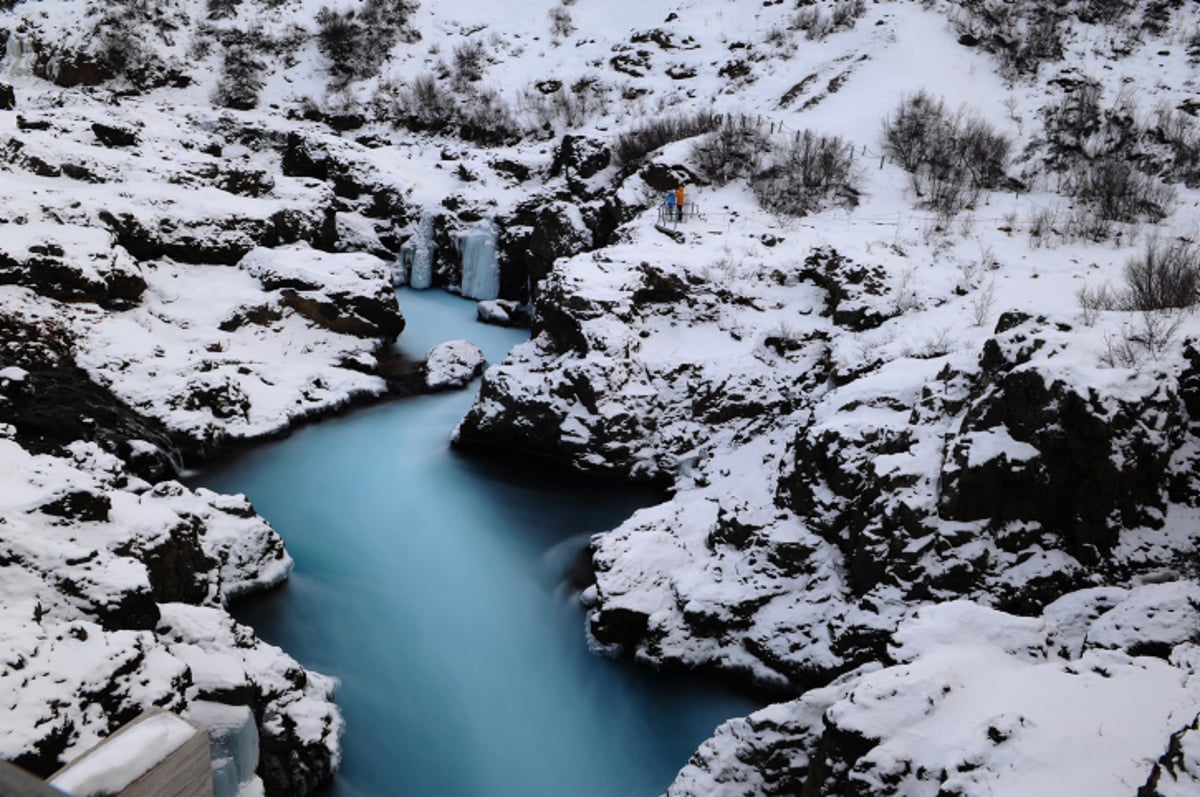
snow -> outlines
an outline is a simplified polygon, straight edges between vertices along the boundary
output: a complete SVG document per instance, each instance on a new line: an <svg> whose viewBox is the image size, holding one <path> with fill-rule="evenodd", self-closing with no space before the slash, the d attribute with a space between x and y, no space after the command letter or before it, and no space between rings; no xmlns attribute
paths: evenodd
<svg viewBox="0 0 1200 797"><path fill-rule="evenodd" d="M213 109L222 48L201 53L190 21L168 40L148 39L164 58L185 64L194 83L125 97L111 86L64 90L32 76L34 40L86 48L96 3L47 0L11 8L3 79L16 85L20 117L52 127L25 130L1 110L0 261L29 262L34 248L58 247L80 283L98 290L118 276L145 279L145 294L126 305L59 299L28 286L0 285L0 316L62 326L77 363L125 402L203 447L279 433L303 419L387 389L372 371L381 342L321 328L284 297L297 289L319 305L379 296L396 280L422 289L441 279L438 243L458 247L463 295L488 300L499 293L497 252L517 207L535 201L590 248L595 213L628 214L603 248L560 259L540 290L572 309L576 351L543 334L492 369L477 414L494 418L514 406L545 407L560 438L555 455L582 470L673 482L671 498L594 539L597 582L587 593L594 617L621 609L646 618L648 639L630 652L644 662L712 666L782 687L853 668L853 678L718 734L719 748L766 735L756 723L783 717L817 734L824 713L881 737L854 777L916 795L956 785L963 794L1131 793L1197 706L1180 649L1198 628L1193 560L1200 513L1169 495L1116 541L1104 573L1050 530L1028 524L939 518L943 485L960 469L1034 470L1045 453L1003 422L975 426L983 346L1104 415L1127 403L1177 408L1182 340L1200 336L1200 317L1181 313L1172 346L1113 363L1114 345L1144 337L1141 316L1117 308L1086 314L1076 297L1081 286L1122 285L1124 264L1151 236L1195 238L1196 189L1180 184L1177 208L1159 225L1117 225L1108 241L1029 235L1035 213L1068 206L1044 143L1043 109L1084 74L1101 82L1104 104L1132 84L1140 116L1192 100L1197 82L1185 35L1198 22L1194 5L1173 9L1170 30L1111 29L1071 17L1063 27L1064 56L1029 75L1003 75L993 54L958 44L960 3L870 2L854 27L815 41L790 28L795 4L739 5L720 0L604 4L530 0L498 5L422 1L412 19L424 38L395 45L380 74L333 91L312 34L319 0L240 4L214 27L302 37L292 59L271 60L258 109ZM61 456L26 452L10 436L0 440L0 554L15 558L0 586L1 675L26 668L29 688L0 687L14 719L0 731L1 752L13 756L37 741L36 727L76 728L67 756L108 730L95 704L43 709L97 687L143 652L122 705L199 702L166 686L186 668L198 691L277 680L282 654L259 646L244 654L220 607L235 595L281 582L292 566L277 537L242 498L140 483L92 446ZM606 142L648 120L698 110L762 117L779 141L808 128L852 143L861 187L859 206L786 219L760 207L744 183L687 186L700 215L667 236L655 228L658 192L613 164L584 181L549 175L563 133ZM1025 187L982 194L974 208L946 219L920 206L909 176L882 156L881 119L918 89L985 119L1014 139L1010 175ZM397 88L440 70L465 41L486 45L481 87L494 88L532 133L513 145L486 147L375 122L342 134L300 113L389 108ZM206 526L197 545L216 562L199 607L165 606L159 627L106 631L95 615L151 593L143 555L195 517ZM876 518L935 517L927 535L898 536L892 555L930 580L858 588L849 540ZM821 315L828 294L801 272L819 250L882 271L881 290L851 299L880 323L852 330ZM300 136L354 183L398 198L386 214L324 180L283 173L284 141ZM1166 411L1129 421L1153 449L1175 452L1170 477L1187 487L1197 446L1190 429L1162 426ZM561 98L581 98L589 81L605 93L576 123L537 120L535 83L561 80ZM429 353L428 387L466 384L483 362L468 342L454 342ZM805 517L788 506L779 481L817 451L853 465L852 484L837 484L828 461L812 465ZM176 256L203 245L222 261L197 263L126 249L104 214L135 220ZM39 510L76 490L109 498L108 520L59 522ZM317 740L329 683L306 696L273 696L271 728L292 710ZM843 643L856 635L881 637L898 664L860 672ZM215 175L234 167L264 171L275 185L259 197L223 191ZM1048 583L1042 615L1016 618L998 607L1036 584ZM100 147L92 123L136 128L139 146ZM686 302L639 299L652 275L686 286ZM651 156L658 165L696 167L683 140ZM37 381L23 364L0 368L4 392ZM887 493L865 518L846 497L879 486ZM613 56L645 51L642 76L612 69ZM996 320L1011 310L1034 317L1013 334L996 334ZM547 15L559 6L569 12L574 32L552 36ZM291 244L270 240L283 218L308 231ZM168 3L185 21L206 17L200 1ZM525 182L492 167L502 159L531 169ZM58 567L82 586L70 596L54 586ZM738 60L750 73L737 81L719 71ZM912 773L949 772L939 786ZM48 176L40 165L91 177ZM638 35L658 29L672 45Z"/></svg>
<svg viewBox="0 0 1200 797"><path fill-rule="evenodd" d="M119 793L174 752L197 733L196 727L180 717L167 712L154 714L129 725L94 749L78 759L68 768L51 780L52 785L77 797L89 797Z"/></svg>

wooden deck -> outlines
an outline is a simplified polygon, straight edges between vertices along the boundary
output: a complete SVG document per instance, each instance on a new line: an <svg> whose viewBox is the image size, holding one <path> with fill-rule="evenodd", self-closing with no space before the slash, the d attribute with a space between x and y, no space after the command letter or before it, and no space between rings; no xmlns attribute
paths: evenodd
<svg viewBox="0 0 1200 797"><path fill-rule="evenodd" d="M190 726L192 733L175 749L119 790L105 797L213 797L212 767L209 740L207 730L175 715L168 715L175 721ZM73 782L80 779L80 772L105 769L97 764L115 756L118 767L129 750L113 753L124 743L128 749L130 739L137 739L138 727L148 720L168 713L159 708L144 713L80 756L50 778L50 784L62 780ZM48 794L61 796L62 792L51 790ZM89 780L88 786L89 792L96 787ZM33 792L29 797L41 797L41 793ZM6 792L0 792L0 797L10 797ZM13 797L25 797L21 792ZM140 752L135 744L134 752Z"/></svg>

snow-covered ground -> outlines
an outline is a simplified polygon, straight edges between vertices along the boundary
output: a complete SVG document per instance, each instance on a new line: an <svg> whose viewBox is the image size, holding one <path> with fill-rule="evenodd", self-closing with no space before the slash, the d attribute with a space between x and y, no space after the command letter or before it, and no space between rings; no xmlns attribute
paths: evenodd
<svg viewBox="0 0 1200 797"><path fill-rule="evenodd" d="M376 355L403 327L389 292L393 275L481 296L537 297L533 339L488 373L459 439L533 449L585 470L669 483L673 497L592 541L596 583L586 592L595 644L655 664L721 669L797 696L722 727L683 771L672 793L1067 794L1185 794L1196 778L1195 580L1198 322L1192 310L1143 312L1102 298L1125 291L1127 262L1172 247L1195 259L1198 169L1196 5L1170 2L1011 2L626 3L536 0L505 4L177 0L135 4L50 0L16 3L0 25L0 82L14 87L15 107L0 111L0 421L5 421L3 547L24 576L5 580L1 630L20 654L0 668L0 682L25 667L48 692L19 691L2 754L50 767L113 727L113 702L86 697L121 692L118 715L149 702L173 706L296 671L221 613L223 599L284 577L287 556L245 503L159 482L145 461L216 451L387 389ZM706 174L697 134L656 139L645 130L702 114L728 116L778 154L810 132L839 138L852 160L851 191L825 197L803 218L755 197L756 173L721 184ZM883 122L919 90L944 103L951 119L1008 138L1003 174L957 208L934 207L931 180L908 173L884 141ZM260 729L294 727L335 762L337 718L324 681L310 673L304 688L271 692L285 708ZM128 406L93 422L74 404L68 440L49 433L38 400L77 366L91 387L86 407ZM146 553L180 536L205 564L185 596L162 597ZM1115 221L1097 209L1128 195L1087 198L1085 182L1133 166L1148 193ZM459 343L430 355L430 386L469 380L479 358ZM660 223L659 197L684 182L690 214L683 223ZM146 674L142 692L84 677L129 667ZM348 21L350 47L332 62L328 7ZM69 660L88 664L52 689L49 674ZM136 643L145 656L129 666L113 658ZM500 274L477 269L494 247ZM55 705L49 736L39 706Z"/></svg>

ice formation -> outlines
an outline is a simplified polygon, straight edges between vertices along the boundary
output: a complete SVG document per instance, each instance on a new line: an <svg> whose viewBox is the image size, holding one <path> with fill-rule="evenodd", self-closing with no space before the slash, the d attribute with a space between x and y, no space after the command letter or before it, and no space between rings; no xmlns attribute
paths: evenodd
<svg viewBox="0 0 1200 797"><path fill-rule="evenodd" d="M422 216L412 237L403 247L401 253L401 261L408 273L410 287L417 289L426 289L432 286L432 269L433 257L436 246L433 240L433 225L432 216L425 212Z"/></svg>
<svg viewBox="0 0 1200 797"><path fill-rule="evenodd" d="M496 229L490 221L484 221L467 231L455 236L455 243L461 257L462 269L461 293L465 297L480 300L491 300L499 297L499 267L496 249Z"/></svg>

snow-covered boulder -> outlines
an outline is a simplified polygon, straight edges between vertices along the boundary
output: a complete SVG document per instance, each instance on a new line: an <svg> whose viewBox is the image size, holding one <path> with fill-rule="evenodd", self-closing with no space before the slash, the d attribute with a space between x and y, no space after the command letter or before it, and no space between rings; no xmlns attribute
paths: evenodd
<svg viewBox="0 0 1200 797"><path fill-rule="evenodd" d="M667 793L672 797L778 795L804 793L920 796L1071 793L1124 796L1148 779L1164 787L1195 781L1186 752L1193 744L1181 723L1190 723L1200 699L1200 684L1186 654L1176 662L1093 649L1075 657L1060 657L1051 644L1059 630L1053 620L1015 617L964 601L922 609L892 634L894 665L865 667L801 697L723 724L688 763Z"/></svg>
<svg viewBox="0 0 1200 797"><path fill-rule="evenodd" d="M463 387L483 372L485 362L483 353L476 344L466 340L457 340L440 344L432 348L426 355L425 370L425 388L431 391L459 388Z"/></svg>

